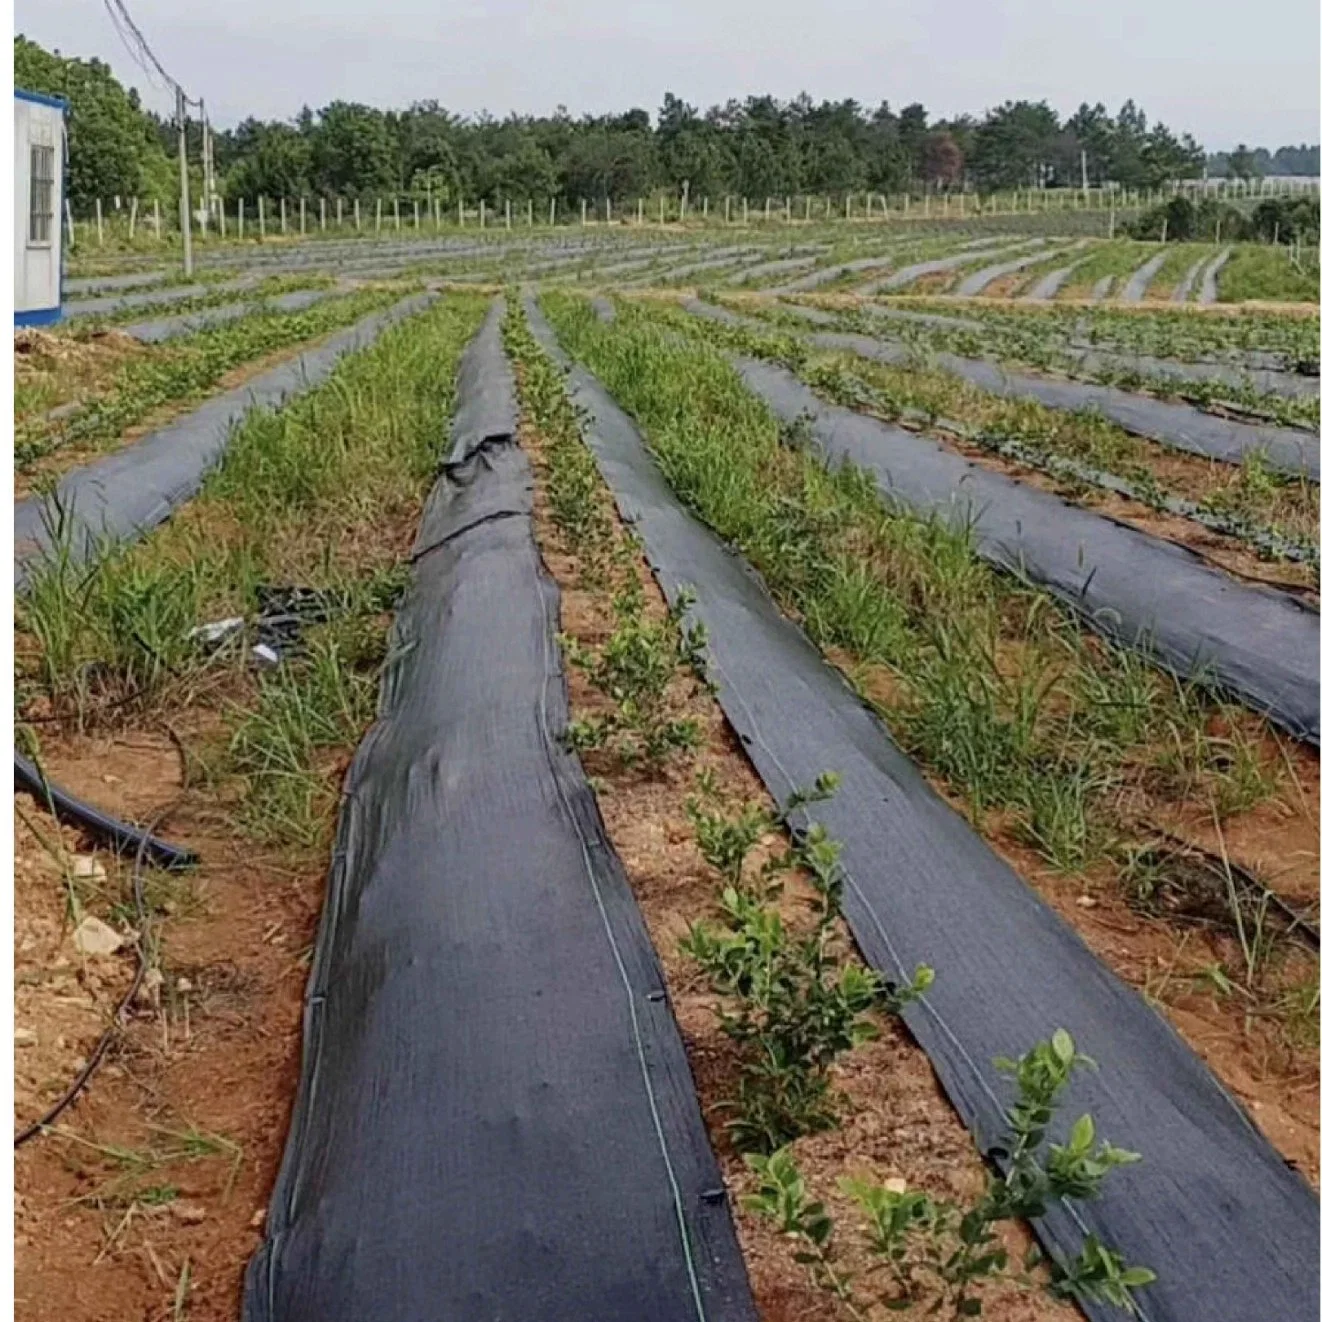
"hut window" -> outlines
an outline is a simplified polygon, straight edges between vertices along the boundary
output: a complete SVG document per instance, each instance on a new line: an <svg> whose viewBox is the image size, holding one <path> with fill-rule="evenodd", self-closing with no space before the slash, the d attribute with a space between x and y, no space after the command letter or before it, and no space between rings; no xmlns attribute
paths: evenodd
<svg viewBox="0 0 1322 1322"><path fill-rule="evenodd" d="M30 209L28 241L30 245L44 245L51 243L54 214L54 147L49 145L32 145L30 149Z"/></svg>

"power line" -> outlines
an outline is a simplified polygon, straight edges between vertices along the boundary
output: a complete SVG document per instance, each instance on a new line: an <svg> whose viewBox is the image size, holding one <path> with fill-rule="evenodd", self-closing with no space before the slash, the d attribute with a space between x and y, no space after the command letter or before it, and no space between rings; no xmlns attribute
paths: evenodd
<svg viewBox="0 0 1322 1322"><path fill-rule="evenodd" d="M180 215L184 275L189 276L193 271L187 151L187 107L192 104L203 110L203 152L207 154L205 111L202 102L188 97L181 84L168 73L128 11L125 0L104 0L105 6L117 33L131 56L144 70L150 82L152 67L172 89L175 97L175 115L179 137ZM204 205L209 205L209 169L204 159Z"/></svg>
<svg viewBox="0 0 1322 1322"><path fill-rule="evenodd" d="M143 55L164 80L186 104L197 105L201 103L187 96L179 82L169 74L151 48L145 37L134 21L123 0L103 0L118 34L137 63L150 73L143 61ZM131 40L124 32L125 26L131 35Z"/></svg>

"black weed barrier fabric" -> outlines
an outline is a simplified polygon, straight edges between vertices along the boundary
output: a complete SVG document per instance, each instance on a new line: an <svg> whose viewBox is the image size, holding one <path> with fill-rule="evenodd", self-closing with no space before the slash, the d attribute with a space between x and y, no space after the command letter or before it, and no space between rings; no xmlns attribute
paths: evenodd
<svg viewBox="0 0 1322 1322"><path fill-rule="evenodd" d="M223 305L194 313L134 323L120 327L120 332L146 343L157 343L238 319L262 309L286 313L303 310L331 295L334 291L326 289L297 291L271 298L262 303L244 302Z"/></svg>
<svg viewBox="0 0 1322 1322"><path fill-rule="evenodd" d="M1154 399L1114 387L1062 379L1050 379L1008 371L995 362L940 352L931 356L936 365L974 386L1000 396L1032 399L1049 408L1074 411L1093 410L1130 433L1169 447L1229 463L1242 464L1248 454L1256 452L1281 472L1302 474L1317 483L1322 455L1317 436L1297 429L1244 423L1220 418L1188 404ZM876 361L900 366L915 358L906 345L854 333L803 333L803 338L821 349L853 352ZM726 309L692 298L684 307L699 317L766 330L765 324L731 313Z"/></svg>
<svg viewBox="0 0 1322 1322"><path fill-rule="evenodd" d="M208 471L219 461L237 424L255 407L274 408L323 382L346 354L368 346L388 327L430 305L437 295L425 293L406 298L387 310L373 314L327 339L324 343L226 393L214 397L189 414L113 454L66 474L57 485L56 504L63 509L71 553L82 559L101 542L133 539L156 526L197 492ZM15 582L21 587L32 561L52 548L52 531L44 503L31 498L15 506Z"/></svg>
<svg viewBox="0 0 1322 1322"><path fill-rule="evenodd" d="M994 565L1040 585L1077 612L1099 632L1128 647L1148 652L1181 678L1207 677L1297 736L1316 744L1319 738L1319 619L1317 613L1281 591L1243 584L1178 546L980 465L912 432L821 401L788 371L759 359L732 360L747 387L785 424L809 416L815 440L831 464L847 462L872 474L881 492L907 508L935 515L952 527L970 527L977 552Z"/></svg>
<svg viewBox="0 0 1322 1322"><path fill-rule="evenodd" d="M792 791L829 769L843 778L835 797L810 811L843 844L848 922L867 961L887 973L909 975L920 961L936 968L935 985L904 1017L984 1154L1003 1136L1011 1089L991 1063L1065 1027L1099 1068L1081 1072L1070 1091L1058 1142L1073 1115L1089 1110L1106 1139L1142 1154L1142 1163L1113 1175L1099 1201L1054 1211L1035 1226L1048 1248L1075 1251L1089 1229L1159 1277L1138 1295L1139 1316L1147 1322L1302 1322L1317 1317L1319 1215L1315 1197L1166 1022L1106 969L1071 930L925 782L873 715L800 630L781 615L756 576L709 531L679 506L629 419L586 371L572 368L573 398L590 416L588 439L624 519L633 526L669 600L687 586L709 635L709 667L718 700L764 783L783 807ZM555 343L537 308L528 307L533 329L550 349ZM1116 1322L1115 1310L1089 1305L1089 1318Z"/></svg>
<svg viewBox="0 0 1322 1322"><path fill-rule="evenodd" d="M881 492L903 506L938 517L951 526L971 528L977 552L998 567L1043 586L1099 632L1128 647L1149 653L1180 677L1210 679L1293 734L1316 744L1319 739L1319 622L1317 613L1281 591L1246 585L1201 561L1194 553L973 462L918 434L824 402L788 371L762 359L731 358L746 385L785 424L809 416L815 440L831 463L849 462L873 475ZM845 349L869 338L841 333L810 337ZM726 309L701 305L705 316L723 314Z"/></svg>
<svg viewBox="0 0 1322 1322"><path fill-rule="evenodd" d="M149 292L111 295L67 302L62 306L65 318L110 314L137 307L149 307L168 304L206 295L239 291L251 288L258 281L256 276L247 276L235 280L219 283L184 285Z"/></svg>
<svg viewBox="0 0 1322 1322"><path fill-rule="evenodd" d="M729 1210L653 948L578 761L561 746L568 701L557 645L558 591L543 570L531 528L531 469L516 444L513 388L494 312L462 365L453 452L428 500L415 546L413 584L396 619L377 720L350 767L306 1007L302 1081L263 1246L248 1267L245 1322L749 1322L755 1317Z"/></svg>

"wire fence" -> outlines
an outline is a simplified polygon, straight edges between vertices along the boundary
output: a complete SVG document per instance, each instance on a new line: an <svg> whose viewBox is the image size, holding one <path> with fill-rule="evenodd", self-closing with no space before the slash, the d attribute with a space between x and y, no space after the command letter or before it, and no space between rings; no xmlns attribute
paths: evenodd
<svg viewBox="0 0 1322 1322"><path fill-rule="evenodd" d="M216 197L193 213L193 239L200 242L451 230L508 230L560 225L809 224L830 221L881 223L898 219L966 219L972 217L1057 214L1074 211L1133 212L1180 194L1229 200L1318 195L1318 179L1186 180L1140 191L1113 187L1022 189L991 193L947 190L891 194L875 192L815 195L694 197L662 192L627 200L505 199L468 201L410 192L380 196ZM178 203L115 198L76 208L66 203L65 225L70 247L177 242L181 231Z"/></svg>

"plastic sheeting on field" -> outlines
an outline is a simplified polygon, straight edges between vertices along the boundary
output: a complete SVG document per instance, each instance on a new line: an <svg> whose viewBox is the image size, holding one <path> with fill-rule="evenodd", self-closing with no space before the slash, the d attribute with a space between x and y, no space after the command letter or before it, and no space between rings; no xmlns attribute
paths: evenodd
<svg viewBox="0 0 1322 1322"><path fill-rule="evenodd" d="M950 526L971 528L977 552L998 567L1040 584L1083 616L1095 630L1129 647L1151 652L1175 674L1188 678L1211 672L1222 687L1299 737L1319 741L1319 615L1280 591L1246 585L1209 566L1189 551L982 466L915 433L821 401L789 371L758 359L737 358L733 361L745 383L785 424L808 415L816 440L831 463L848 462L874 475L880 491L908 508L935 515Z"/></svg>
<svg viewBox="0 0 1322 1322"><path fill-rule="evenodd" d="M163 269L68 279L63 282L63 292L65 296L98 294L104 291L127 289L159 283L165 280L169 273Z"/></svg>
<svg viewBox="0 0 1322 1322"><path fill-rule="evenodd" d="M768 277L813 267L816 263L816 257L789 257L757 263L729 277L724 283L730 285L739 285Z"/></svg>
<svg viewBox="0 0 1322 1322"><path fill-rule="evenodd" d="M892 275L859 287L854 292L859 294L900 289L925 276L954 270L961 266L1027 247L1039 246L1045 242L1039 238L1009 242L1001 249L991 253L986 249L967 250L943 257L921 262L904 267Z"/></svg>
<svg viewBox="0 0 1322 1322"><path fill-rule="evenodd" d="M894 265L894 255L879 255L857 259L836 265L824 267L790 281L767 292L774 293L786 293L811 290L846 275L873 270L884 270Z"/></svg>
<svg viewBox="0 0 1322 1322"><path fill-rule="evenodd" d="M70 553L79 558L89 555L101 541L130 539L152 529L197 492L208 470L219 460L236 426L253 407L274 407L322 382L344 355L370 344L385 328L429 305L437 296L423 292L365 318L313 348L234 389L210 399L190 413L114 453L66 474L57 485L56 502L63 510ZM19 586L26 580L29 563L53 546L47 506L31 498L15 506L15 576Z"/></svg>
<svg viewBox="0 0 1322 1322"><path fill-rule="evenodd" d="M134 323L119 328L122 333L146 343L158 343L232 321L262 310L289 313L303 310L331 295L334 290L317 289L291 292L260 302L242 302L205 309L195 313Z"/></svg>
<svg viewBox="0 0 1322 1322"><path fill-rule="evenodd" d="M1188 404L1154 399L1109 386L1011 371L992 361L939 352L931 357L935 365L988 392L1012 398L1030 398L1047 407L1073 411L1094 410L1126 431L1172 448L1239 465L1249 453L1260 453L1267 462L1282 472L1300 473L1317 482L1322 459L1317 436L1296 429L1243 423L1217 417ZM824 349L842 349L892 365L908 361L913 352L901 342L877 340L859 333L807 333L808 341ZM766 325L692 298L683 305L693 314L713 320L764 329Z"/></svg>
<svg viewBox="0 0 1322 1322"><path fill-rule="evenodd" d="M1028 300L1050 300L1055 296L1073 273L1082 264L1083 258L1065 266L1052 270L1036 282L1023 297Z"/></svg>
<svg viewBox="0 0 1322 1322"><path fill-rule="evenodd" d="M923 961L937 969L934 986L904 1017L984 1154L1003 1136L1010 1087L991 1059L1021 1052L1063 1025L1099 1068L1081 1072L1072 1086L1055 1136L1060 1141L1072 1116L1090 1111L1100 1136L1142 1154L1142 1162L1111 1177L1100 1200L1054 1210L1035 1227L1050 1248L1073 1251L1088 1230L1157 1274L1157 1281L1137 1294L1141 1322L1303 1322L1318 1313L1318 1201L1171 1027L1104 967L1077 936L923 780L880 723L798 628L780 614L755 575L677 502L630 422L587 371L572 369L572 397L591 415L587 438L623 517L636 532L668 598L687 588L696 593L693 615L707 627L709 667L718 700L764 783L780 803L826 769L840 773L842 784L832 800L809 810L843 844L847 918L865 958L888 975L908 975ZM1090 1318L1115 1322L1117 1311L1089 1304ZM533 328L549 347L549 328L533 306Z"/></svg>
<svg viewBox="0 0 1322 1322"><path fill-rule="evenodd" d="M669 283L703 271L720 269L725 267L736 266L754 259L763 250L746 246L717 249L715 254L696 261L658 270L654 275L632 279L621 283L628 285Z"/></svg>
<svg viewBox="0 0 1322 1322"><path fill-rule="evenodd" d="M1163 266L1169 255L1169 251L1163 250L1147 260L1128 278L1120 293L1120 302L1135 303L1142 300L1151 281L1158 271Z"/></svg>
<svg viewBox="0 0 1322 1322"><path fill-rule="evenodd" d="M1076 341L1058 346L1058 353L1075 360L1082 371L1096 373L1130 371L1139 375L1161 377L1177 383L1211 381L1294 397L1318 395L1319 378L1286 370L1279 354L1241 353L1236 360L1166 358L1105 344ZM883 304L868 304L859 309L870 316L969 331L983 335L995 334L995 323L889 307ZM1026 298L1052 298L1060 285L1056 284L1047 292L1039 292L1049 281L1069 275L1080 263L1051 272ZM835 318L824 314L811 318L822 324L832 324ZM797 314L806 312L802 306L783 304Z"/></svg>
<svg viewBox="0 0 1322 1322"><path fill-rule="evenodd" d="M1069 248L1056 248L1027 254L977 270L961 280L955 291L956 296L969 297L979 295L989 285L1004 275L1015 273L1038 263L1051 260L1063 254Z"/></svg>
<svg viewBox="0 0 1322 1322"><path fill-rule="evenodd" d="M1171 301L1175 303L1182 303L1187 302L1204 265L1211 259L1207 256L1202 256L1189 266L1171 294Z"/></svg>
<svg viewBox="0 0 1322 1322"><path fill-rule="evenodd" d="M1218 279L1220 271L1232 255L1232 249L1227 247L1208 263L1203 271L1199 286L1198 303L1204 305L1215 304L1218 298Z"/></svg>
<svg viewBox="0 0 1322 1322"><path fill-rule="evenodd" d="M118 294L66 302L63 307L63 314L67 318L113 314L138 307L163 306L193 298L250 289L257 283L257 276L246 276L232 281L173 286L163 289L140 293Z"/></svg>
<svg viewBox="0 0 1322 1322"><path fill-rule="evenodd" d="M263 1244L247 1270L244 1318L252 1322L753 1322L755 1314L727 1202L657 958L579 762L561 743L569 711L557 641L559 599L532 535L532 471L516 444L513 388L493 315L463 360L453 452L428 500L415 545L413 582L396 618L376 723L361 744L348 775L305 1013L302 1081Z"/></svg>

